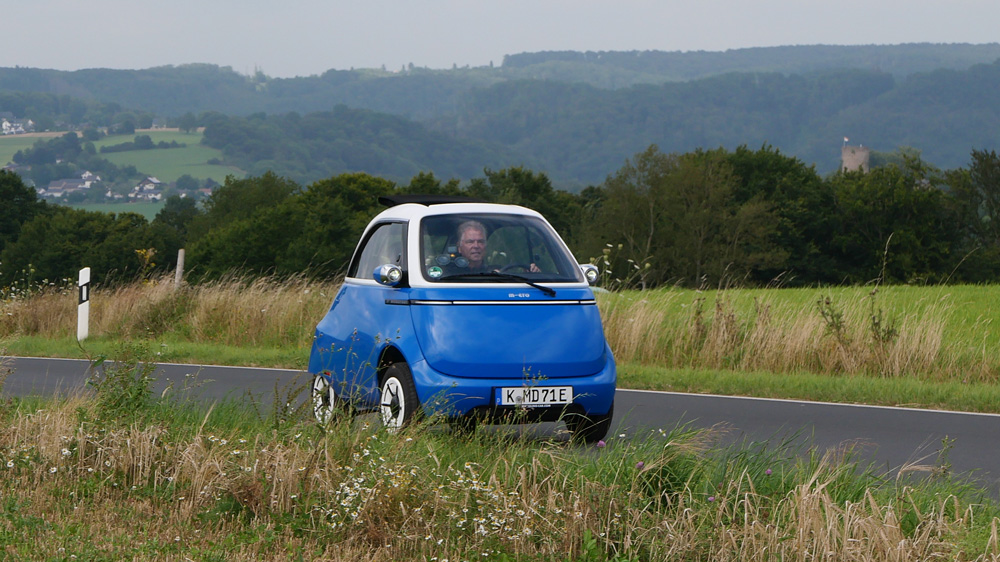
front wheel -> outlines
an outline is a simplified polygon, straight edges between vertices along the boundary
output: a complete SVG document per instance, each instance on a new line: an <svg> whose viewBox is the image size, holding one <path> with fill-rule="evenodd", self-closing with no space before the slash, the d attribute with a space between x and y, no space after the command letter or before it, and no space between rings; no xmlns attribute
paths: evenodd
<svg viewBox="0 0 1000 562"><path fill-rule="evenodd" d="M574 440L589 444L596 443L605 437L610 429L613 416L614 404L612 403L607 414L603 415L592 415L570 414L564 420Z"/></svg>
<svg viewBox="0 0 1000 562"><path fill-rule="evenodd" d="M336 398L334 394L333 388L326 377L320 373L314 376L312 387L312 403L314 416L317 422L322 425L326 425L331 421L335 413L336 405Z"/></svg>
<svg viewBox="0 0 1000 562"><path fill-rule="evenodd" d="M420 407L419 401L409 368L405 363L394 363L387 368L380 384L381 396L379 410L383 424L390 433L396 433L408 425Z"/></svg>

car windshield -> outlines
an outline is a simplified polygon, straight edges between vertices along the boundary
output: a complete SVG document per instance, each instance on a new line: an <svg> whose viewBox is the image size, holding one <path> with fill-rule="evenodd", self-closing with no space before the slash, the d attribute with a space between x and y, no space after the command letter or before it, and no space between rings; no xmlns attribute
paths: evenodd
<svg viewBox="0 0 1000 562"><path fill-rule="evenodd" d="M581 282L583 278L578 265L546 222L535 217L510 214L463 214L459 215L440 215L425 217L421 222L421 259L423 275L428 281L447 282L488 282L515 283L527 281L536 282Z"/></svg>

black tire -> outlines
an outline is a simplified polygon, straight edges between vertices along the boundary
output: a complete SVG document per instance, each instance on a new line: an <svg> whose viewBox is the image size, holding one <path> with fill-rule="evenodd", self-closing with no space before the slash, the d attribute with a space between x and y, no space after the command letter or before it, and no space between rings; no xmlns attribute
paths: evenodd
<svg viewBox="0 0 1000 562"><path fill-rule="evenodd" d="M421 407L409 368L405 363L393 363L385 371L381 378L380 385L380 393L379 414L383 424L389 432L396 433L410 424Z"/></svg>
<svg viewBox="0 0 1000 562"><path fill-rule="evenodd" d="M605 437L610 429L611 423L613 418L614 404L612 403L607 414L603 415L589 415L573 414L567 415L564 420L575 441L591 444L599 441Z"/></svg>

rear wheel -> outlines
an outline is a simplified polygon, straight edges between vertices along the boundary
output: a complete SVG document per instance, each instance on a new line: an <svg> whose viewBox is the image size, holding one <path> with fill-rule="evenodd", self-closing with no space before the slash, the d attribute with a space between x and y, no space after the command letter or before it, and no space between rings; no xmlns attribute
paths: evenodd
<svg viewBox="0 0 1000 562"><path fill-rule="evenodd" d="M613 402L607 414L603 415L592 415L570 414L564 420L574 440L589 444L598 442L605 437L610 429L613 416L614 405Z"/></svg>
<svg viewBox="0 0 1000 562"><path fill-rule="evenodd" d="M380 386L381 394L379 410L382 422L388 431L394 433L399 431L409 424L420 407L419 401L409 368L405 363L394 363L388 367L382 377Z"/></svg>

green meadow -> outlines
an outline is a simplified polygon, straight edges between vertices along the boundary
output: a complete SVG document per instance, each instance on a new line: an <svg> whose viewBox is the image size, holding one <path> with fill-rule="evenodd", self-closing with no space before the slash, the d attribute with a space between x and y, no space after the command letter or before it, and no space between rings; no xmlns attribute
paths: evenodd
<svg viewBox="0 0 1000 562"><path fill-rule="evenodd" d="M30 148L43 137L23 135L4 135L0 137L0 166L5 165L13 160L15 153L24 149Z"/></svg>
<svg viewBox="0 0 1000 562"><path fill-rule="evenodd" d="M116 135L105 137L93 143L98 150L103 146L109 146L133 141L136 135L148 135L154 143L175 141L186 146L182 148L144 150L100 154L100 156L119 166L133 165L139 171L156 177L164 182L172 182L184 174L200 179L210 178L221 184L228 175L243 176L244 171L228 166L208 164L209 160L222 158L221 151L201 144L202 133L198 132L186 133L174 130L140 130L134 135ZM0 136L0 165L12 161L15 153L20 150L31 148L37 141L52 137L45 137L21 135Z"/></svg>
<svg viewBox="0 0 1000 562"><path fill-rule="evenodd" d="M186 146L180 148L141 150L101 154L102 157L119 166L133 165L139 171L156 177L164 182L174 182L181 176L186 174L199 179L210 178L219 183L224 183L226 176L231 175L241 177L245 174L239 169L227 166L208 164L209 159L222 158L222 151L201 144L202 133L198 132L187 133L170 130L137 130L136 135L148 135L154 143L175 141ZM132 141L135 135L115 135L103 138L94 143L98 150L103 146L109 146Z"/></svg>

